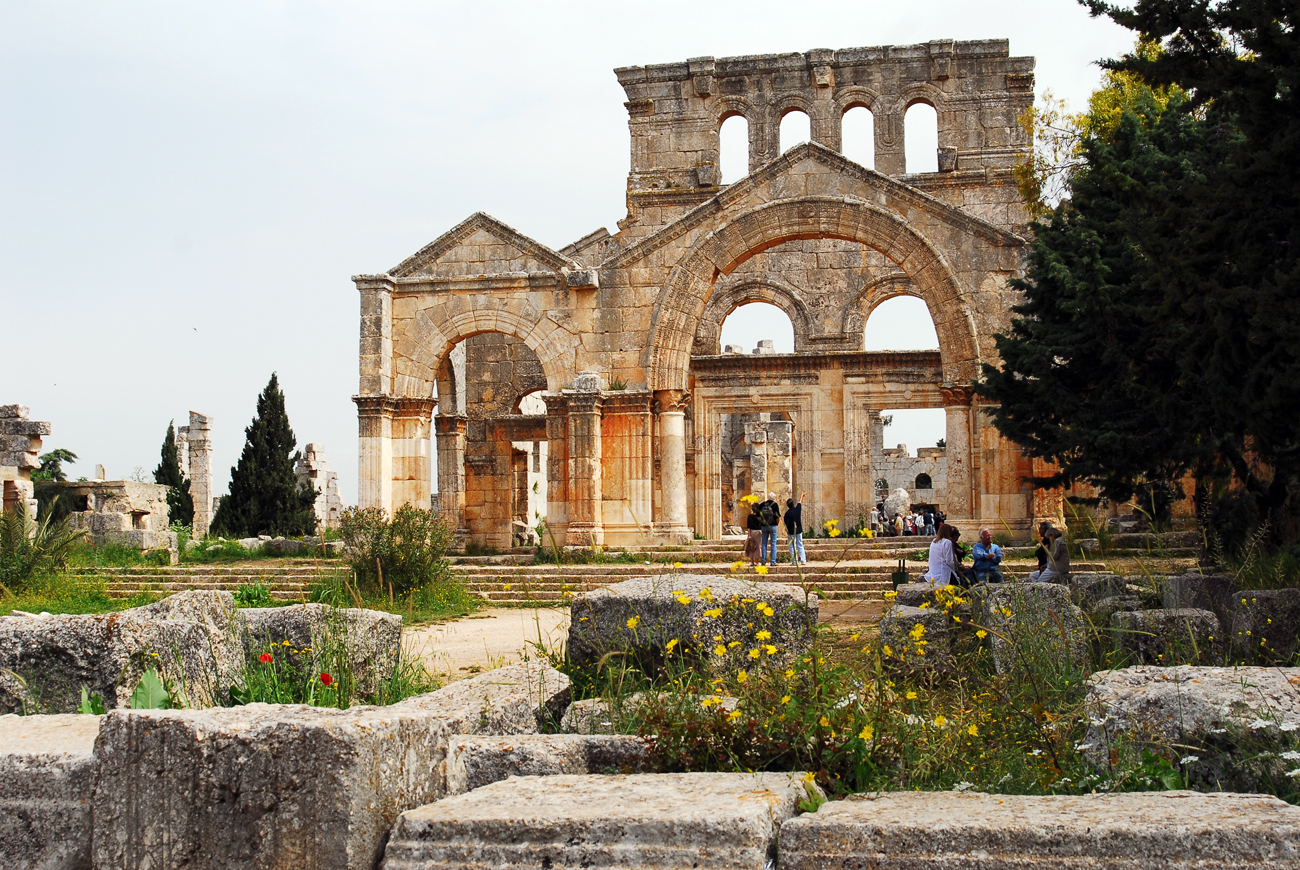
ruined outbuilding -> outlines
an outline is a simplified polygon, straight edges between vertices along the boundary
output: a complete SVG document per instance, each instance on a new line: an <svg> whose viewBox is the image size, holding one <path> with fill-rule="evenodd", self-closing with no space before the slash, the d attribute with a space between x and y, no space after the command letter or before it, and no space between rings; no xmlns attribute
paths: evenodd
<svg viewBox="0 0 1300 870"><path fill-rule="evenodd" d="M59 489L59 498L70 507L69 524L70 529L86 531L88 540L95 544L112 543L123 544L145 550L177 548L177 534L169 530L168 487L160 484L132 481L83 481L50 484Z"/></svg>
<svg viewBox="0 0 1300 870"><path fill-rule="evenodd" d="M30 516L36 517L37 507L31 473L40 467L39 455L42 445L42 437L51 433L51 423L29 420L29 407L16 404L0 405L0 487L4 496L0 508L6 511L19 509L25 506Z"/></svg>
<svg viewBox="0 0 1300 870"><path fill-rule="evenodd" d="M520 470L544 460L545 517L558 542L583 545L717 538L733 516L736 486L758 486L753 463L757 444L772 445L772 423L788 423L789 492L807 491L804 525L865 514L878 497L880 481L912 488L924 473L932 486L916 498L939 506L954 520L1027 531L1034 518L1059 516L1059 495L1033 494L1022 478L1039 470L992 427L972 385L983 363L997 362L992 335L1007 328L1016 294L1007 283L1021 274L1028 215L1015 187L1013 168L1032 146L1016 117L1033 103L1034 60L1010 56L1006 40L987 40L706 59L616 70L627 96L631 150L626 216L615 235L600 229L557 251L484 214L475 214L385 273L355 276L361 303L359 416L361 505L430 504L436 440L438 506L455 528L486 544L505 545L528 509ZM924 299L939 338L939 351L866 353L863 327L877 305L900 294ZM794 353L723 353L719 340L723 319L738 306L756 300L780 307L794 326ZM904 462L879 446L881 410L942 407L947 420L942 456L908 457L909 482L894 481ZM904 113L919 102L937 110L938 172L909 173L904 158ZM749 173L733 184L721 185L719 127L734 115L747 119ZM841 118L858 106L871 110L874 124L874 170L841 155ZM780 119L793 110L809 115L812 141L780 152ZM764 482L785 473L765 447ZM523 399L544 401L545 414L526 413ZM741 452L751 465L742 482L734 461Z"/></svg>

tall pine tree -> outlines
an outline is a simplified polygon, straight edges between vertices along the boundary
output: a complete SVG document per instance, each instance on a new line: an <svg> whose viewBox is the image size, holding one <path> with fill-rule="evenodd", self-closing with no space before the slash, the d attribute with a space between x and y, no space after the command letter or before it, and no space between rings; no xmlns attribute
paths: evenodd
<svg viewBox="0 0 1300 870"><path fill-rule="evenodd" d="M231 536L276 535L302 535L312 533L316 527L314 505L317 494L312 486L300 488L293 469L301 454L295 450L296 440L286 413L284 396L278 385L278 377L274 373L258 400L256 416L246 430L246 442L237 466L232 468L229 494L221 500L212 524L213 533Z"/></svg>
<svg viewBox="0 0 1300 870"><path fill-rule="evenodd" d="M170 520L187 526L193 523L194 508L190 490L190 481L182 475L175 436L174 420L169 425L161 450L161 462L154 472L155 483L169 487L167 498Z"/></svg>

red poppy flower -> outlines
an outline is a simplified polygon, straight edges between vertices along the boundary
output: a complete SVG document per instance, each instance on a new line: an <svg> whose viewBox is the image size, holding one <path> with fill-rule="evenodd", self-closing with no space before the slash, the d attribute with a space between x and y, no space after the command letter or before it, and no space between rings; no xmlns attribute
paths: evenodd
<svg viewBox="0 0 1300 870"><path fill-rule="evenodd" d="M330 686L333 683L334 679L329 673L322 673L320 677L322 684L326 686Z"/></svg>
<svg viewBox="0 0 1300 870"><path fill-rule="evenodd" d="M273 661L273 656L269 653L263 653L258 659L263 663L269 663Z"/></svg>

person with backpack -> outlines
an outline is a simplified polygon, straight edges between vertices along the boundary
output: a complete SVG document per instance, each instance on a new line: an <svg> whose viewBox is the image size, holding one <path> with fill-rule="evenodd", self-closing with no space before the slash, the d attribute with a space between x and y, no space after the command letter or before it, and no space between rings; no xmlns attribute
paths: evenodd
<svg viewBox="0 0 1300 870"><path fill-rule="evenodd" d="M761 561L761 537L762 523L758 515L758 505L752 505L751 511L746 520L747 531L746 536L746 542L742 557L752 566Z"/></svg>
<svg viewBox="0 0 1300 870"><path fill-rule="evenodd" d="M761 536L761 561L775 567L777 563L776 545L777 541L777 525L780 520L780 511L775 492L768 492L768 499L758 506L758 514L762 523Z"/></svg>
<svg viewBox="0 0 1300 870"><path fill-rule="evenodd" d="M784 521L787 530L788 544L792 562L801 565L807 565L805 550L802 537L803 531L801 520L802 501L806 493L801 492L798 504L792 499L787 499L787 510Z"/></svg>

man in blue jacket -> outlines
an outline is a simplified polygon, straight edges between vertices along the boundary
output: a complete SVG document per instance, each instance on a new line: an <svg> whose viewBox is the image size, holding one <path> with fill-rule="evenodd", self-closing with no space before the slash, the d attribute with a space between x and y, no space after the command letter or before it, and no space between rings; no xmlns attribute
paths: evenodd
<svg viewBox="0 0 1300 870"><path fill-rule="evenodd" d="M998 583L1003 582L1003 577L999 569L1003 556L1000 546L992 542L992 533L990 529L986 528L980 530L978 542L972 547L973 567L977 582Z"/></svg>

